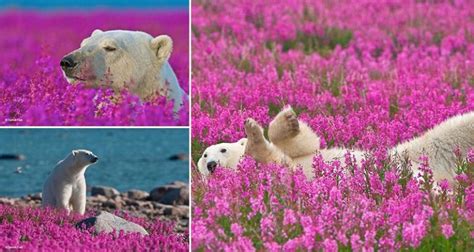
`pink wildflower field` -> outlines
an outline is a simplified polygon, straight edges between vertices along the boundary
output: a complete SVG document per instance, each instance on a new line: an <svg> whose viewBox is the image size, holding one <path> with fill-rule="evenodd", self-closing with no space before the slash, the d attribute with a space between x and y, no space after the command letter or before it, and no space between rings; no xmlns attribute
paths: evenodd
<svg viewBox="0 0 474 252"><path fill-rule="evenodd" d="M82 230L75 227L76 223L83 219L95 215L91 212L87 212L84 216L73 214L68 215L65 211L50 209L27 207L17 207L0 204L0 249L7 251L13 250L16 251L146 251L188 251L188 233L177 233L173 231L173 223L158 220L152 221L123 214L117 213L121 217L138 224L142 226L148 231L149 235L145 236L138 233L102 233L96 234L91 230L86 229Z"/></svg>
<svg viewBox="0 0 474 252"><path fill-rule="evenodd" d="M113 97L113 91L109 89L96 90L84 88L82 84L74 85L69 84L64 77L59 64L62 57L79 47L82 40L90 35L94 29L110 30L115 29L144 31L154 36L166 34L172 37L174 46L170 61L181 87L188 93L189 52L188 21L188 12L175 10L131 11L105 10L79 11L32 11L4 10L0 13L0 48L2 52L0 58L0 125L43 125L47 126L64 125L103 125L107 126L154 125L188 125L189 112L186 104L177 116L173 114L172 104L163 97L158 97L151 101L141 102L138 97L126 91Z"/></svg>
<svg viewBox="0 0 474 252"><path fill-rule="evenodd" d="M233 142L245 136L244 121L250 116L265 126L285 105L291 105L301 119L307 122L321 138L323 147L342 147L363 149L373 153L359 166L348 153L345 162L326 163L318 156L312 161L316 179L308 181L301 172L291 172L286 166L256 164L252 158L246 156L240 163L237 170L219 169L207 179L203 179L194 168L192 188L192 249L199 251L217 250L234 251L379 250L474 251L474 149L466 156L458 155L456 184L438 183L439 191L433 194L434 184L429 167L423 167L422 179L411 176L410 164L390 160L385 154L387 149L416 136L452 116L474 110L474 6L471 1L420 1L408 0L386 1L313 1L299 0L277 1L219 0L215 1L195 0L192 7L192 137L193 161L197 162L205 147L221 142Z"/></svg>

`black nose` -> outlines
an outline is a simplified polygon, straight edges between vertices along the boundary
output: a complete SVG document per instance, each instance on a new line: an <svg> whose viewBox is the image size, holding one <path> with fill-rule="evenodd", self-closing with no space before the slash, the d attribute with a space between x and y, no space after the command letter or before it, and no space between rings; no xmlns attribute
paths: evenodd
<svg viewBox="0 0 474 252"><path fill-rule="evenodd" d="M94 163L98 161L98 157L93 157L92 159L92 163Z"/></svg>
<svg viewBox="0 0 474 252"><path fill-rule="evenodd" d="M215 170L217 166L217 163L215 161L211 161L207 163L207 168L209 172L213 173Z"/></svg>
<svg viewBox="0 0 474 252"><path fill-rule="evenodd" d="M76 63L71 55L65 57L61 60L60 65L63 69L72 68L76 66L77 65L77 61Z"/></svg>

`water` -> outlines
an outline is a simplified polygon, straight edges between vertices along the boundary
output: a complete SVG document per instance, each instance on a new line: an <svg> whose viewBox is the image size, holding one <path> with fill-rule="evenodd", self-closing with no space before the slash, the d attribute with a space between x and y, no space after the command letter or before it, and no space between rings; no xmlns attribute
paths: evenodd
<svg viewBox="0 0 474 252"><path fill-rule="evenodd" d="M167 159L173 154L189 152L188 137L188 129L46 129L0 129L0 154L12 153L25 155L26 159L21 161L11 160L0 160L0 196L19 196L42 191L42 186L48 175L58 162L63 159L74 149L89 149L99 157L99 162L89 167L85 173L87 186L102 185L115 187L122 192L133 188L149 191L155 187L175 180L188 181L189 168L188 161L171 161ZM15 173L17 167L21 167L22 173Z"/></svg>
<svg viewBox="0 0 474 252"><path fill-rule="evenodd" d="M154 8L188 8L189 0L136 0L132 1L128 0L91 0L75 1L53 0L37 0L33 1L29 0L0 0L0 8L37 8L42 9L75 8L89 9L92 8L139 8L143 9Z"/></svg>

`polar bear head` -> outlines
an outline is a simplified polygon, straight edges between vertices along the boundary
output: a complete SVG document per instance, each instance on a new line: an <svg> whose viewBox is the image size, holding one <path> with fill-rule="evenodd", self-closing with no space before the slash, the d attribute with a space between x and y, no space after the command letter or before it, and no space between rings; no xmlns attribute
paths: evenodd
<svg viewBox="0 0 474 252"><path fill-rule="evenodd" d="M143 90L144 83L153 83L160 74L161 69L168 60L172 51L172 39L166 35L162 35L154 38L145 32L118 30L107 31L95 30L90 36L82 41L80 48L68 54L61 60L60 64L65 76L70 83L80 82L84 83L87 87L96 88L105 86L110 87L117 91L123 88L127 88L132 92L143 98L150 95L150 88Z"/></svg>
<svg viewBox="0 0 474 252"><path fill-rule="evenodd" d="M95 163L98 161L98 157L90 151L81 149L79 150L73 150L69 156L73 161L75 165L75 167L84 167Z"/></svg>
<svg viewBox="0 0 474 252"><path fill-rule="evenodd" d="M247 138L241 138L238 142L232 143L222 143L210 146L204 151L201 157L198 162L198 169L200 173L207 176L215 171L218 166L223 167L235 169L239 161L244 154L247 141Z"/></svg>

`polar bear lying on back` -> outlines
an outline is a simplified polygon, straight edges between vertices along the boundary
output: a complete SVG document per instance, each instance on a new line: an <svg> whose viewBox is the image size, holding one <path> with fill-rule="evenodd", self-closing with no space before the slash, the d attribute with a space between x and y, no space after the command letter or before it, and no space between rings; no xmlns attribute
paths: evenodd
<svg viewBox="0 0 474 252"><path fill-rule="evenodd" d="M294 167L300 165L308 178L314 177L312 166L313 157L320 153L326 162L338 159L343 161L345 155L349 150L359 163L366 153L360 150L351 150L340 148L320 149L319 138L306 123L298 120L295 113L290 107L279 113L270 124L268 134L270 141L265 140L262 129L254 119L247 119L245 125L247 137L236 143L223 143L211 146L206 149L198 162L198 169L202 174L207 175L213 172L217 166L236 168L239 159L245 154L252 156L257 161L263 163L273 162ZM421 164L419 158L422 154L429 158L429 165L432 169L435 182L446 178L450 183L454 182L456 163L455 149L459 148L462 155L466 155L469 149L474 148L474 112L454 117L449 119L420 136L397 146L389 150L389 155L407 158L413 165L413 171L416 175Z"/></svg>
<svg viewBox="0 0 474 252"><path fill-rule="evenodd" d="M86 150L74 150L63 160L59 161L55 168L44 183L42 195L42 206L48 206L62 209L66 209L68 213L72 211L80 214L84 214L86 205L86 184L84 174L88 166L97 162L99 158L91 152Z"/></svg>
<svg viewBox="0 0 474 252"><path fill-rule="evenodd" d="M119 30L105 31L95 30L90 37L82 41L80 48L68 54L62 59L60 64L67 79L70 83L81 82L85 83L86 87L95 88L108 86L117 91L127 88L132 93L136 94L143 100L151 99L158 94L174 101L174 111L178 111L183 104L183 99L188 99L186 94L179 85L175 74L168 61L172 51L172 39L165 34L154 38L145 32Z"/></svg>

